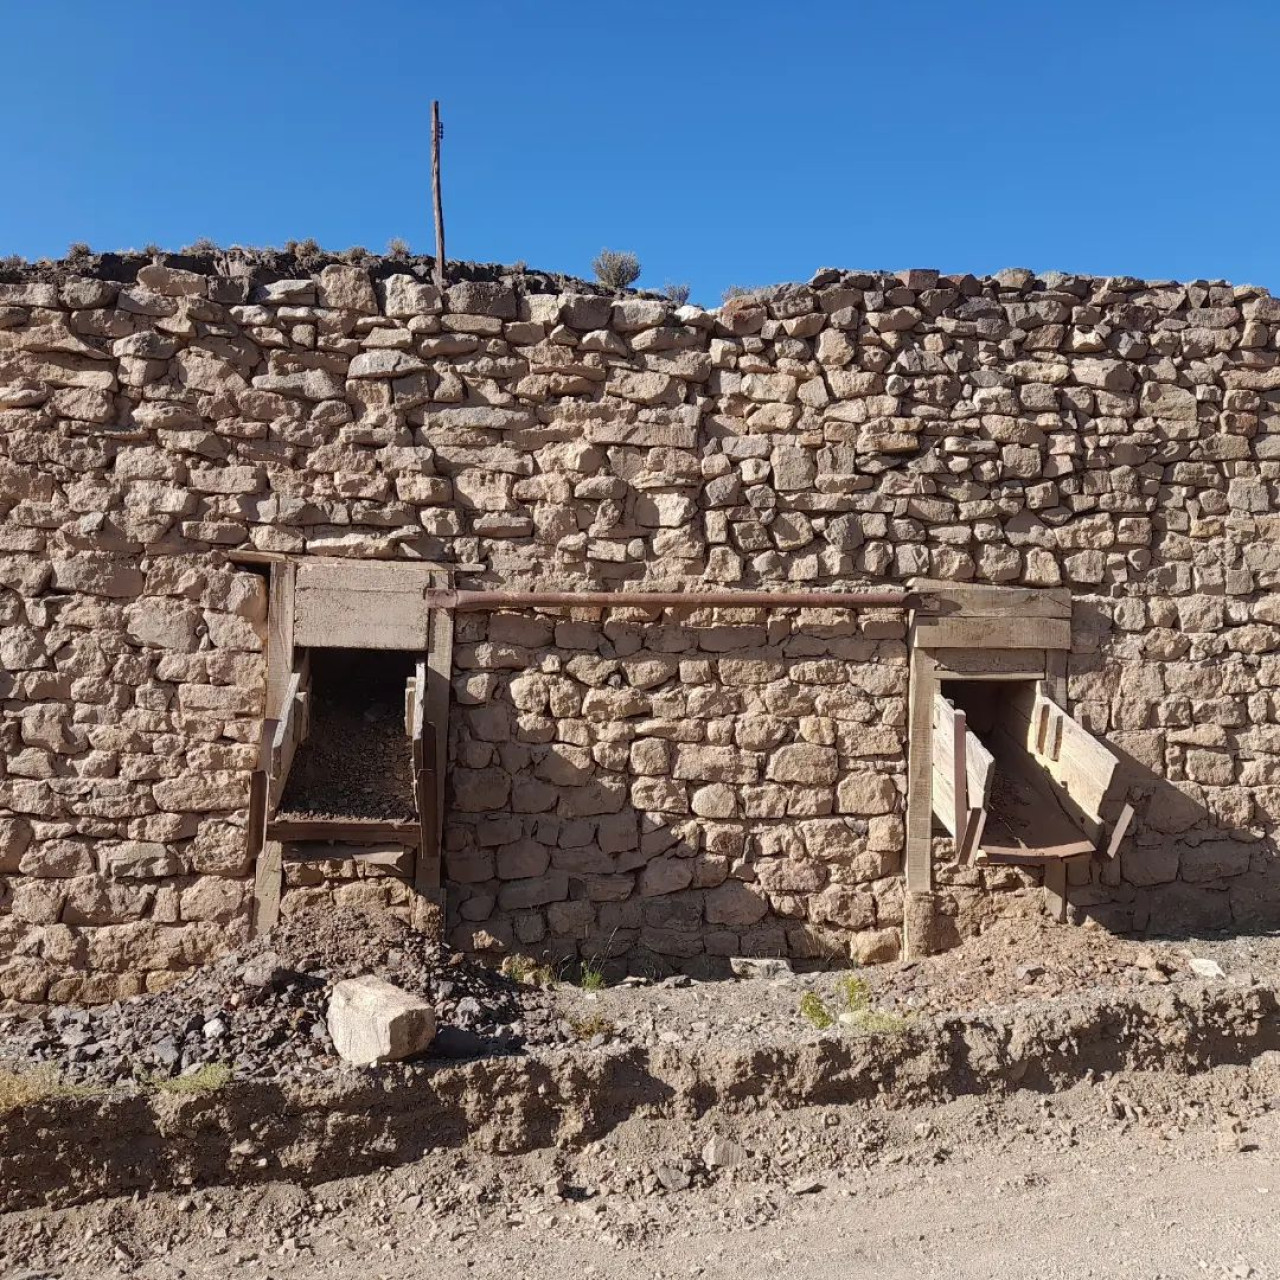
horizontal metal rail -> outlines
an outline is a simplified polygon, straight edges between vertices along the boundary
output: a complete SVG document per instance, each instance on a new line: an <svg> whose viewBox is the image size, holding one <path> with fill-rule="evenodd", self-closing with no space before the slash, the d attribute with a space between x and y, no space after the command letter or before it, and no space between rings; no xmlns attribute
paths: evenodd
<svg viewBox="0 0 1280 1280"><path fill-rule="evenodd" d="M423 593L429 607L459 611L488 611L523 608L604 608L627 607L654 608L830 608L841 609L884 608L918 608L921 602L920 597L903 589L889 588L867 591L745 591L699 590L683 592L613 591L477 590L428 589Z"/></svg>

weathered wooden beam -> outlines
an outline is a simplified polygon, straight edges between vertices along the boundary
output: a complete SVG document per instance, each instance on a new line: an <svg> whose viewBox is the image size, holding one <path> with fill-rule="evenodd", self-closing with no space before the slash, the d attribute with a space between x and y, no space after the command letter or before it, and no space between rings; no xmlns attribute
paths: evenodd
<svg viewBox="0 0 1280 1280"><path fill-rule="evenodd" d="M270 819L267 825L267 841L345 841L355 843L402 843L416 846L419 838L419 823L415 820L343 819L322 819L285 817Z"/></svg>
<svg viewBox="0 0 1280 1280"><path fill-rule="evenodd" d="M936 688L932 653L914 643L911 648L908 700L908 785L906 835L906 885L909 893L931 893L933 886L932 843L932 784L933 764L932 753L933 699Z"/></svg>
<svg viewBox="0 0 1280 1280"><path fill-rule="evenodd" d="M915 624L917 644L932 649L1069 649L1071 644L1071 625L1069 621L1054 618L1022 617L916 617Z"/></svg>
<svg viewBox="0 0 1280 1280"><path fill-rule="evenodd" d="M258 936L270 930L278 922L282 887L282 844L277 840L267 838L258 856L255 872L254 896L251 919L251 932L253 936Z"/></svg>

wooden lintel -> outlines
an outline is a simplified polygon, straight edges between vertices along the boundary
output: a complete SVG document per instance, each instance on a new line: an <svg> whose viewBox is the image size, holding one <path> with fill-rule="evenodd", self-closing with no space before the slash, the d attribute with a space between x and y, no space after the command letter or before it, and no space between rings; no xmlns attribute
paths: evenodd
<svg viewBox="0 0 1280 1280"><path fill-rule="evenodd" d="M1071 595L1069 590L1061 588L1035 588L959 583L947 580L916 578L909 583L910 591L927 599L932 606L927 612L936 616L1071 620Z"/></svg>
<svg viewBox="0 0 1280 1280"><path fill-rule="evenodd" d="M915 644L931 649L1043 649L1069 649L1071 645L1071 624L1068 620L1031 617L918 617L914 621L913 632Z"/></svg>

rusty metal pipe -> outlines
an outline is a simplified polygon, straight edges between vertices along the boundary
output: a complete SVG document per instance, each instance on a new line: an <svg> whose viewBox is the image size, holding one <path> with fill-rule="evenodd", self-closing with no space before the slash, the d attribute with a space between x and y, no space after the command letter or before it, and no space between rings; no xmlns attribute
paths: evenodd
<svg viewBox="0 0 1280 1280"><path fill-rule="evenodd" d="M625 607L660 608L678 607L763 608L789 608L793 607L855 609L874 607L912 608L918 604L918 597L902 589L888 588L868 591L742 591L700 590L684 592L610 591L472 590L428 589L424 594L429 607L460 611L487 611L522 608L602 608Z"/></svg>

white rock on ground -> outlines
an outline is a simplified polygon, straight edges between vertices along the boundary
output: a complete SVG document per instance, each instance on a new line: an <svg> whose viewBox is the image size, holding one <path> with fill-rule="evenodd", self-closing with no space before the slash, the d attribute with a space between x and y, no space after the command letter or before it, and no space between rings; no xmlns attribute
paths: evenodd
<svg viewBox="0 0 1280 1280"><path fill-rule="evenodd" d="M370 1065L403 1059L424 1050L433 1040L436 1028L434 1009L427 1002L374 975L364 975L338 982L334 987L327 1014L328 1029L339 1055L353 1065Z"/></svg>

